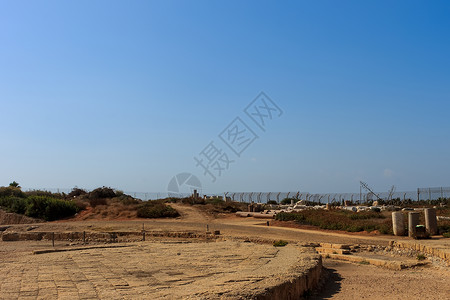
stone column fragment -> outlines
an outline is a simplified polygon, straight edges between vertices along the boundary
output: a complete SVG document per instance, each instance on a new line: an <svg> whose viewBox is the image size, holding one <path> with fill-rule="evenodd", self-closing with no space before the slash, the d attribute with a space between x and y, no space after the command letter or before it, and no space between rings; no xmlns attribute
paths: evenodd
<svg viewBox="0 0 450 300"><path fill-rule="evenodd" d="M437 221L436 214L436 210L433 208L428 208L424 210L425 216L425 224L427 232L431 235L436 235L438 232Z"/></svg>
<svg viewBox="0 0 450 300"><path fill-rule="evenodd" d="M393 232L395 236L402 236L405 234L404 221L404 217L402 212L393 212L392 214Z"/></svg>
<svg viewBox="0 0 450 300"><path fill-rule="evenodd" d="M410 212L408 218L408 236L411 237L415 237L416 235L416 226L419 225L419 216L420 216L418 212Z"/></svg>

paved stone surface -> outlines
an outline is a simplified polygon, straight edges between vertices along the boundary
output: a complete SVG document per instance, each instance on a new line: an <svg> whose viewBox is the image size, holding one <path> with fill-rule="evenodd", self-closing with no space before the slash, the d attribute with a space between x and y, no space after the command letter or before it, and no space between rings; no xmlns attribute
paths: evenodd
<svg viewBox="0 0 450 300"><path fill-rule="evenodd" d="M301 272L303 267L305 271L314 265L313 256L309 249L292 246L277 248L270 245L225 241L208 243L169 241L167 242L149 242L133 243L125 247L92 249L32 255L28 245L19 253L2 256L0 260L0 299L169 299L194 298L198 299L219 298L235 298L254 294L272 285L280 283L295 272ZM25 244L14 242L2 242L0 246L8 248Z"/></svg>

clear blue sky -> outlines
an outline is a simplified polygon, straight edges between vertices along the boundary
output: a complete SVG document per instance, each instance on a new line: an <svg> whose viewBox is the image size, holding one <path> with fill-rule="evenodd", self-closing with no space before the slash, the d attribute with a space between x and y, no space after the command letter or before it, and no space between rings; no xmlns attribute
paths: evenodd
<svg viewBox="0 0 450 300"><path fill-rule="evenodd" d="M14 179L27 188L57 188L111 186L122 190L164 192L170 179L179 172L192 172L201 180L205 192L250 191L359 192L359 180L365 180L378 191L386 191L395 184L398 191L431 186L450 186L450 4L446 1L78 1L0 1L0 185L6 185ZM238 158L221 143L218 135L237 115L254 129L259 138ZM213 140L236 161L213 183L195 164L194 157ZM263 90L283 111L283 115L271 121L264 133L247 119L243 110Z"/></svg>

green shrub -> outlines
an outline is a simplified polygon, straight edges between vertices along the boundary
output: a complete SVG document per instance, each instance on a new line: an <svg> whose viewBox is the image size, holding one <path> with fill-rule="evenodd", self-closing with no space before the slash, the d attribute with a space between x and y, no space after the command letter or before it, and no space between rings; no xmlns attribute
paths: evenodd
<svg viewBox="0 0 450 300"><path fill-rule="evenodd" d="M99 188L95 189L89 193L89 198L92 199L111 198L116 197L116 194L114 190L108 187L101 187L103 188Z"/></svg>
<svg viewBox="0 0 450 300"><path fill-rule="evenodd" d="M219 205L223 204L226 202L220 198L215 197L211 199L209 198L208 197L205 201L206 204Z"/></svg>
<svg viewBox="0 0 450 300"><path fill-rule="evenodd" d="M372 212L362 212L358 213L344 210L329 211L321 210L305 210L301 212L282 213L276 214L276 220L283 221L294 221L299 224L316 226L322 229L335 230L341 230L351 232L370 231L378 230L384 234L392 232L391 220L382 221L385 217L378 213ZM362 214L359 216L355 215Z"/></svg>
<svg viewBox="0 0 450 300"><path fill-rule="evenodd" d="M283 205L287 205L291 204L291 198L286 198L284 199L279 203ZM294 199L294 203L296 202Z"/></svg>
<svg viewBox="0 0 450 300"><path fill-rule="evenodd" d="M170 203L176 203L180 200L182 199L174 197L173 197L169 197L161 200L165 200L163 201Z"/></svg>
<svg viewBox="0 0 450 300"><path fill-rule="evenodd" d="M73 202L54 198L55 197L41 196L31 196L26 198L12 197L6 197L0 198L0 205L8 211L36 218L43 219L47 221L50 221L67 217L72 216L80 210L78 206Z"/></svg>
<svg viewBox="0 0 450 300"><path fill-rule="evenodd" d="M373 211L371 212L348 212L350 213L349 218L353 220L362 220L373 219L380 218L378 219L383 219L386 217L378 212Z"/></svg>
<svg viewBox="0 0 450 300"><path fill-rule="evenodd" d="M182 198L180 199L183 204L188 204L193 205L195 204L204 205L206 204L206 200L203 199L205 198L196 198L188 197L186 198Z"/></svg>
<svg viewBox="0 0 450 300"><path fill-rule="evenodd" d="M450 238L450 232L445 232L444 234L443 232L443 237L448 238Z"/></svg>
<svg viewBox="0 0 450 300"><path fill-rule="evenodd" d="M15 181L14 181L8 185L11 187L20 188L21 188L19 184L20 183L18 183Z"/></svg>
<svg viewBox="0 0 450 300"><path fill-rule="evenodd" d="M17 187L9 186L7 187L0 187L0 197L10 197L8 196L16 197L25 198L26 196L24 192L19 188Z"/></svg>
<svg viewBox="0 0 450 300"><path fill-rule="evenodd" d="M33 190L25 192L25 194L27 197L32 196L44 196L48 197L59 198L60 199L64 197L64 195L60 193L53 193L49 191L37 190Z"/></svg>
<svg viewBox="0 0 450 300"><path fill-rule="evenodd" d="M10 207L12 213L13 212L19 214L25 214L27 206L27 199L21 198L10 198L13 200Z"/></svg>
<svg viewBox="0 0 450 300"><path fill-rule="evenodd" d="M134 198L128 195L122 194L124 195L119 196L115 198L113 198L113 201L118 201L125 205L136 205L141 203L143 201Z"/></svg>
<svg viewBox="0 0 450 300"><path fill-rule="evenodd" d="M426 256L423 254L418 254L417 256L417 260L421 261L426 259Z"/></svg>
<svg viewBox="0 0 450 300"><path fill-rule="evenodd" d="M180 215L179 214L175 209L159 200L154 200L156 201L148 201L140 205L140 206L137 210L137 216L143 218L172 218L177 217Z"/></svg>
<svg viewBox="0 0 450 300"><path fill-rule="evenodd" d="M276 247L283 247L287 245L288 243L288 242L283 240L279 240L274 242L273 241L273 246Z"/></svg>
<svg viewBox="0 0 450 300"><path fill-rule="evenodd" d="M43 219L47 221L50 221L63 218L68 217L73 215L79 211L79 209L75 203L71 201L62 200L50 197L40 196L31 196L26 199L27 203L25 214L26 216Z"/></svg>
<svg viewBox="0 0 450 300"><path fill-rule="evenodd" d="M78 196L86 195L87 193L86 191L77 187L74 187L71 192L67 195L69 198L80 197Z"/></svg>
<svg viewBox="0 0 450 300"><path fill-rule="evenodd" d="M19 214L24 214L26 209L27 202L25 198L13 197L4 197L0 198L0 206L2 207L9 212L11 212Z"/></svg>

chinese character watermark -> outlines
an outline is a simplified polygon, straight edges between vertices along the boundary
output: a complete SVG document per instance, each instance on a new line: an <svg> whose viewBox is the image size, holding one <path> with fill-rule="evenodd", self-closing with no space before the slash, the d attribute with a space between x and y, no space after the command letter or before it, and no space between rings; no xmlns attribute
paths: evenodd
<svg viewBox="0 0 450 300"><path fill-rule="evenodd" d="M254 131L243 122L241 118L237 117L219 134L219 138L238 156L240 156L258 137Z"/></svg>
<svg viewBox="0 0 450 300"><path fill-rule="evenodd" d="M240 116L236 116L233 120L218 136L221 141L239 158L245 150L259 138L254 128L248 125ZM208 176L214 182L227 170L230 168L230 164L236 161L231 159L225 150L217 146L211 141L194 159L197 167L201 168L204 176ZM278 105L262 91L244 110L245 115L253 121L259 129L265 132L270 121L281 116L283 112Z"/></svg>
<svg viewBox="0 0 450 300"><path fill-rule="evenodd" d="M200 158L194 156L194 160L197 162L196 166L202 168L204 176L209 175L214 183L217 177L215 176L221 176L223 170L228 170L230 165L235 160L230 160L227 154L221 149L215 146L212 140L199 154Z"/></svg>
<svg viewBox="0 0 450 300"><path fill-rule="evenodd" d="M266 131L266 127L269 121L275 118L280 117L283 113L281 109L263 92L261 92L245 109L244 111L250 119L251 119L258 125L261 130Z"/></svg>
<svg viewBox="0 0 450 300"><path fill-rule="evenodd" d="M217 145L216 140L212 140L209 144L194 157L196 167L201 168L203 175L209 177L212 182L216 182L217 178L223 175L224 172L230 169L230 165L235 162L235 159L240 157L259 137L256 131L259 130L265 132L270 122L275 119L281 116L283 112L277 104L262 91L256 98L245 107L243 115L235 117L218 135L219 140L226 146L225 149ZM201 184L197 177L189 173L182 173L175 176L170 182L168 188L169 193L178 194L179 196L180 185L186 185L192 190L201 188ZM249 123L243 119L249 119L254 121ZM226 152L226 150L231 150L231 152Z"/></svg>

